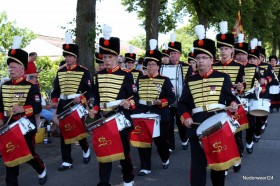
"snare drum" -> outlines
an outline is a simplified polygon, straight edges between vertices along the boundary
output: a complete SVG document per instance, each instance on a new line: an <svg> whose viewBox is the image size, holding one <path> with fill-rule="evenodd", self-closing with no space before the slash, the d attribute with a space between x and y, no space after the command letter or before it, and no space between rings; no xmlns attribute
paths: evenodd
<svg viewBox="0 0 280 186"><path fill-rule="evenodd" d="M93 148L96 154L96 155L98 162L105 163L123 159L125 159L123 147L120 135L120 131L121 131L126 128L131 126L131 125L130 121L126 119L124 115L121 113L117 113L104 120L103 124L99 125L99 127L95 127L92 131L92 138Z"/></svg>
<svg viewBox="0 0 280 186"><path fill-rule="evenodd" d="M179 99L181 96L183 88L183 78L182 66L180 65L163 65L162 67L161 65L160 74L169 77L174 88L175 92L176 100L171 106L173 106L177 107L177 103L179 100Z"/></svg>
<svg viewBox="0 0 280 186"><path fill-rule="evenodd" d="M19 165L32 159L33 159L33 157L29 149L25 139L24 135L28 132L35 129L35 126L25 117L24 117L19 120L9 125L3 130L4 129L1 130L0 139L0 153L2 154L3 160L3 161L7 167L13 167Z"/></svg>
<svg viewBox="0 0 280 186"><path fill-rule="evenodd" d="M236 129L236 124L232 124L230 117L224 111L211 117L206 120L199 126L197 130L197 134L202 144L206 157L208 164L208 168L217 171L224 170L228 169L236 163L240 162L239 152L236 144L235 139L233 134Z"/></svg>
<svg viewBox="0 0 280 186"><path fill-rule="evenodd" d="M279 85L274 85L270 86L269 90L269 94L279 94L280 90L280 89Z"/></svg>
<svg viewBox="0 0 280 186"><path fill-rule="evenodd" d="M228 123L230 127L233 134L234 132L235 134L236 129L240 126L238 122L230 117L226 112L221 112L207 119L198 127L196 132L198 137L201 138L210 135L223 127L221 126Z"/></svg>
<svg viewBox="0 0 280 186"><path fill-rule="evenodd" d="M247 98L241 98L240 101L241 102L243 107L246 112L247 113L248 113L249 107L249 99Z"/></svg>
<svg viewBox="0 0 280 186"><path fill-rule="evenodd" d="M160 116L157 114L145 113L141 114L132 114L131 117L133 120L134 126L134 130L131 131L130 136L130 141L132 146L142 148L150 148L152 143L152 138L159 137L160 135Z"/></svg>
<svg viewBox="0 0 280 186"><path fill-rule="evenodd" d="M74 106L69 108L60 114L58 115L58 119L60 120L68 116L69 114L70 116L73 112L77 111L78 114L80 118L81 118L86 115L88 114L88 110L81 104L78 104Z"/></svg>
<svg viewBox="0 0 280 186"><path fill-rule="evenodd" d="M79 104L68 109L58 116L59 122L59 127L62 135L64 139L65 144L68 144L75 143L75 142L87 137L88 135L85 129L83 117L84 116L88 113L86 109L80 104Z"/></svg>
<svg viewBox="0 0 280 186"><path fill-rule="evenodd" d="M0 131L0 135L1 135L6 132L10 129L14 127L16 125L18 125L19 126L22 133L24 135L28 132L34 130L35 128L34 124L30 122L30 120L25 117L22 117L22 118L12 123L6 127L2 128Z"/></svg>
<svg viewBox="0 0 280 186"><path fill-rule="evenodd" d="M269 99L250 99L249 102L249 113L254 116L265 116L269 115L270 111L270 106L271 104Z"/></svg>

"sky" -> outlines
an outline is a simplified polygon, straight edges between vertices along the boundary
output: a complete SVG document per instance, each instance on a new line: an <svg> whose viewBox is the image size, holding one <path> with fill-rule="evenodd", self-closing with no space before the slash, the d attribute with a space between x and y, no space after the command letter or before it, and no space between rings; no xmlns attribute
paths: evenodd
<svg viewBox="0 0 280 186"><path fill-rule="evenodd" d="M0 12L6 11L7 15L9 21L16 21L16 26L22 28L27 28L33 31L34 33L48 36L52 36L64 38L65 36L65 30L60 29L60 26L67 26L67 23L73 20L76 16L76 10L77 0L4 0L0 0ZM125 7L120 4L121 0L102 0L102 2L97 1L96 7L97 11L97 21L100 25L107 24L112 27L112 36L117 37L124 41L128 41L141 34L146 34L143 28L139 26L141 21L137 19L136 13L129 13L125 11ZM159 45L165 42L169 42L171 32L164 35L160 34L159 40Z"/></svg>
<svg viewBox="0 0 280 186"><path fill-rule="evenodd" d="M33 31L38 34L51 36L55 36L64 38L65 31L59 28L61 26L67 26L67 23L73 20L76 16L76 10L77 0L47 0L49 1L41 0L0 0L0 12L6 11L9 21L16 21L18 27L27 28ZM97 20L101 25L106 24L110 25L112 28L112 36L118 37L122 40L131 40L135 36L141 34L145 34L144 29L139 26L140 21L138 21L135 13L129 13L125 11L125 7L120 4L120 0L104 0L101 2L97 1L96 7L97 9Z"/></svg>

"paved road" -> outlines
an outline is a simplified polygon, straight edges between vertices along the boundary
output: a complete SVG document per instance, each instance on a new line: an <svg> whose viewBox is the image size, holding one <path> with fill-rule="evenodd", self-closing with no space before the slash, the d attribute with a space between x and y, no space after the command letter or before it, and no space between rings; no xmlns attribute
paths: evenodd
<svg viewBox="0 0 280 186"><path fill-rule="evenodd" d="M280 184L280 127L280 113L272 113L269 117L268 126L260 141L254 146L254 153L250 155L245 152L242 161L242 170L238 173L234 173L231 168L225 182L227 186L254 186L258 185L265 186L279 186ZM72 155L74 160L74 168L64 172L58 172L57 168L61 160L59 146L59 138L53 138L53 143L49 144L39 144L37 147L37 151L46 164L48 169L48 180L45 186L59 186L96 185L98 182L98 165L94 155L93 154L91 162L87 165L83 164L81 148L77 145L73 145ZM135 176L135 185L156 186L175 186L179 185L185 186L189 185L190 150L185 151L181 150L178 140L178 134L176 131L176 148L170 158L171 164L167 170L162 169L159 157L156 153L155 149L153 149L152 163L152 172L150 175L143 177ZM27 164L23 164L20 169L19 184L26 186L33 186L38 185L38 181L37 176L33 169ZM120 162L114 162L111 178L111 185L122 185L121 169L119 163ZM137 149L132 147L132 156L135 174L139 171L139 160L137 152ZM0 186L4 186L5 170L1 157L0 160ZM209 173L207 176L207 186L211 184ZM91 140L91 136L87 139Z"/></svg>

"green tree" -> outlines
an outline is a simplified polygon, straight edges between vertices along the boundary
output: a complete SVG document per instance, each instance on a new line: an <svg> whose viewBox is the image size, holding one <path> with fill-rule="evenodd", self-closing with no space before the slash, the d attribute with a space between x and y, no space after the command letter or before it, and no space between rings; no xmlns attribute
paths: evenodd
<svg viewBox="0 0 280 186"><path fill-rule="evenodd" d="M145 50L146 44L146 39L145 35L139 35L135 37L133 37L133 39L129 41L129 45L130 44L134 46L136 46L140 48Z"/></svg>
<svg viewBox="0 0 280 186"><path fill-rule="evenodd" d="M6 52L11 48L13 40L13 37L17 35L22 37L22 41L21 46L23 48L28 44L29 44L31 40L35 39L38 36L31 31L25 28L20 28L16 26L16 22L14 21L12 22L8 21L7 15L6 12L1 12L0 15L0 49L2 52Z"/></svg>

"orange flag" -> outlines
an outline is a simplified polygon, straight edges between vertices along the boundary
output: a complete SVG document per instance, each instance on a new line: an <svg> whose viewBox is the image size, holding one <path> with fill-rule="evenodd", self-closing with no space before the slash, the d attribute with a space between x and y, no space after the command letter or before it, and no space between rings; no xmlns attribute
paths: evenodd
<svg viewBox="0 0 280 186"><path fill-rule="evenodd" d="M232 31L232 34L234 34L234 37L238 37L238 34L243 33L243 26L242 22L241 13L239 9L237 13L235 25Z"/></svg>

